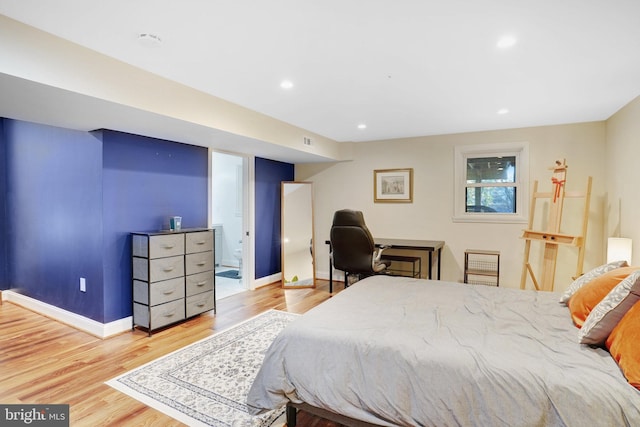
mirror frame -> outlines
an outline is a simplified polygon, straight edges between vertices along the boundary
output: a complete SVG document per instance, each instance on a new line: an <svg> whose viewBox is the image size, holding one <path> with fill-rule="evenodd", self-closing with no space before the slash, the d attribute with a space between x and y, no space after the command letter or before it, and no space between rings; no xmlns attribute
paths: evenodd
<svg viewBox="0 0 640 427"><path fill-rule="evenodd" d="M315 244L314 212L313 207L314 203L313 184L312 182L302 181L281 181L281 262L282 288L290 289L303 288L316 288L315 256L316 251ZM286 214L286 203L285 190L287 186L292 184L308 186L310 193L310 205L311 216L310 220L311 224L311 239L309 248L311 256L311 263L312 277L310 277L312 281L310 284L300 285L292 285L293 282L286 282L285 278L286 266L285 248L286 244L285 240L286 226L287 221Z"/></svg>

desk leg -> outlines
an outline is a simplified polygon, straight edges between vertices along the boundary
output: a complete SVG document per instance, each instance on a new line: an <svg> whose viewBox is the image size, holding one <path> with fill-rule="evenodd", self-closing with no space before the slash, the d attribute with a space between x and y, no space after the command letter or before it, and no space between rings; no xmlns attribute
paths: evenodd
<svg viewBox="0 0 640 427"><path fill-rule="evenodd" d="M331 256L331 254L330 253L329 260L329 272L330 290L330 294L334 293L333 292L333 276L332 272L333 268Z"/></svg>
<svg viewBox="0 0 640 427"><path fill-rule="evenodd" d="M433 251L428 251L428 259L429 263L428 270L428 279L432 279L432 265L433 261L432 257Z"/></svg>
<svg viewBox="0 0 640 427"><path fill-rule="evenodd" d="M439 248L438 251L438 258L437 262L438 266L438 270L437 279L440 280L441 276L441 254L442 248Z"/></svg>

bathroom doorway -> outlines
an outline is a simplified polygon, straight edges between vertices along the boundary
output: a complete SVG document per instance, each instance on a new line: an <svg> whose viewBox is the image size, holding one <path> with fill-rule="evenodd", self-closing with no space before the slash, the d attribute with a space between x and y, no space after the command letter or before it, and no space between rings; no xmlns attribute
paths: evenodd
<svg viewBox="0 0 640 427"><path fill-rule="evenodd" d="M249 288L250 280L246 279L249 273L248 264L248 241L249 236L247 224L248 200L248 158L238 155L220 152L212 151L211 166L211 222L215 233L216 243L215 251L216 299L221 299L237 293L245 291Z"/></svg>

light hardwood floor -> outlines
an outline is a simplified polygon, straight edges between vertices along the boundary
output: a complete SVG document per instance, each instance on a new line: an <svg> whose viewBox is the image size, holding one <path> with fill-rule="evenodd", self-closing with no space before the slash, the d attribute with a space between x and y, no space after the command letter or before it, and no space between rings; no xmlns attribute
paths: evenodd
<svg viewBox="0 0 640 427"><path fill-rule="evenodd" d="M5 301L0 308L0 404L48 404L65 403L70 405L71 426L173 426L182 425L173 419L105 385L105 381L180 348L225 329L271 308L301 314L329 298L328 281L317 281L317 289L300 289L282 290L279 283L219 300L217 314L205 314L178 325L156 332L149 338L146 332L139 330L128 332L103 340ZM307 414L299 414L298 427L335 427L333 423L315 418ZM342 284L334 282L334 294L342 289Z"/></svg>

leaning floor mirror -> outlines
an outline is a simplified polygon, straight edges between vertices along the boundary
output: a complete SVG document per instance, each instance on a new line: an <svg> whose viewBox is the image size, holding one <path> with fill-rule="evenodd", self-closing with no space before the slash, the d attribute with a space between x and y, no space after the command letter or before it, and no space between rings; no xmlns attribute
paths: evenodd
<svg viewBox="0 0 640 427"><path fill-rule="evenodd" d="M282 259L282 282L284 288L292 288L315 287L314 238L313 203L313 187L311 182L281 182L282 203L281 235Z"/></svg>

